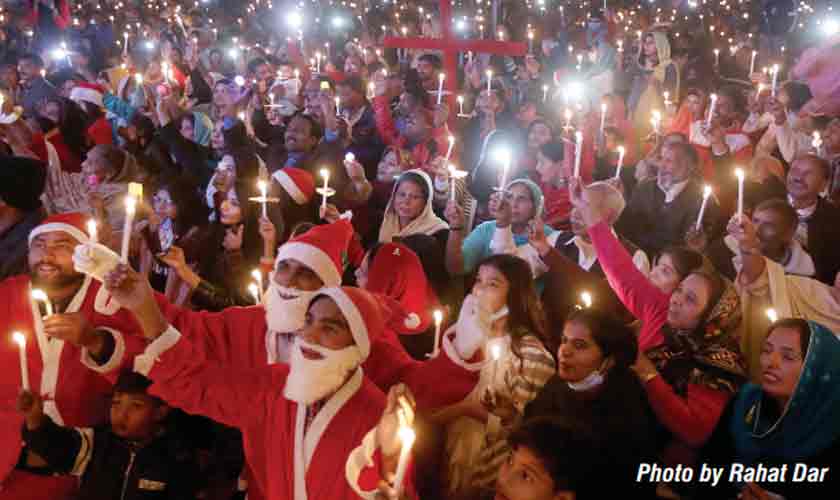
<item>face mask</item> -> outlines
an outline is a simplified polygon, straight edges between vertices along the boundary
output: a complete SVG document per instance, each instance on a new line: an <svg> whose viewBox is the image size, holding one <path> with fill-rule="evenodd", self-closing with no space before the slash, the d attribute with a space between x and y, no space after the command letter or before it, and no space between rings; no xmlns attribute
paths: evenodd
<svg viewBox="0 0 840 500"><path fill-rule="evenodd" d="M597 370L591 373L581 381L577 382L567 382L569 388L576 392L580 392L589 390L599 386L603 383L605 377Z"/></svg>
<svg viewBox="0 0 840 500"><path fill-rule="evenodd" d="M317 292L307 292L279 286L271 278L270 284L264 298L267 324L269 331L285 333L295 332L304 326L306 313L311 300ZM290 299L284 298L281 294L295 297Z"/></svg>

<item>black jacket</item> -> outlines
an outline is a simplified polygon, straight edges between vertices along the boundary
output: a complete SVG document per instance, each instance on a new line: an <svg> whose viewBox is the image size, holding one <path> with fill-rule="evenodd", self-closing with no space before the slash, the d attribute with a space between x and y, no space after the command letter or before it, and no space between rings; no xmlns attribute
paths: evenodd
<svg viewBox="0 0 840 500"><path fill-rule="evenodd" d="M830 202L820 197L815 211L807 220L807 249L813 260L816 270L815 278L826 284L833 285L836 275L840 269L840 261L837 257L837 252L840 247L840 227L838 223L840 219L840 209Z"/></svg>
<svg viewBox="0 0 840 500"><path fill-rule="evenodd" d="M139 447L115 435L109 427L90 429L59 426L47 417L43 425L36 431L30 431L24 426L22 433L28 449L44 458L49 465L49 471L54 473L80 475L81 479L77 500L137 500L154 499L179 500L194 499L200 486L197 460L194 452L182 444L174 433L165 433L144 446Z"/></svg>

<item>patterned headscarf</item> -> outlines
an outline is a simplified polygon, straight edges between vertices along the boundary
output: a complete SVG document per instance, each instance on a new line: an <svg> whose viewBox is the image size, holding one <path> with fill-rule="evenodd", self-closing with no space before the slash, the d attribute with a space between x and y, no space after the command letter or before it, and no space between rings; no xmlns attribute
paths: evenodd
<svg viewBox="0 0 840 500"><path fill-rule="evenodd" d="M700 326L693 330L675 330L665 325L665 343L646 353L666 381L673 386L677 394L686 395L688 384L701 385L716 390L736 392L747 373L746 364L741 352L735 331L741 320L741 307L739 294L732 283L724 279L724 289L719 300L711 309Z"/></svg>

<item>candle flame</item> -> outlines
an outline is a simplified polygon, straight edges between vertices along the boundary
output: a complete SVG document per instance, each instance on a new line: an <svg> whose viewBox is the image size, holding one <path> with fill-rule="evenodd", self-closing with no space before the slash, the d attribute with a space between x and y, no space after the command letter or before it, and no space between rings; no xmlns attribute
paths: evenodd
<svg viewBox="0 0 840 500"><path fill-rule="evenodd" d="M91 219L87 221L87 226L88 234L90 238L95 239L97 232L97 224L95 220Z"/></svg>
<svg viewBox="0 0 840 500"><path fill-rule="evenodd" d="M15 331L12 335L14 343L15 341L21 348L25 348L26 343L26 339L24 335L20 332Z"/></svg>
<svg viewBox="0 0 840 500"><path fill-rule="evenodd" d="M254 283L250 283L248 287L249 292L252 294L256 302L259 302L259 290L258 286Z"/></svg>
<svg viewBox="0 0 840 500"><path fill-rule="evenodd" d="M406 426L401 426L398 431L398 435L402 442L404 447L411 447L416 439L416 434L414 430L410 427Z"/></svg>
<svg viewBox="0 0 840 500"><path fill-rule="evenodd" d="M707 185L704 185L703 192L703 196L704 198L708 198L710 195L712 191L712 190L711 186Z"/></svg>
<svg viewBox="0 0 840 500"><path fill-rule="evenodd" d="M321 169L320 172L319 171L321 177L325 179L328 179L329 175L329 171L326 169Z"/></svg>
<svg viewBox="0 0 840 500"><path fill-rule="evenodd" d="M592 306L593 300L592 296L589 292L585 291L581 293L581 299L585 308L589 308Z"/></svg>
<svg viewBox="0 0 840 500"><path fill-rule="evenodd" d="M135 212L136 208L136 199L132 196L130 195L125 198L125 205L127 214L131 214L132 216Z"/></svg>
<svg viewBox="0 0 840 500"><path fill-rule="evenodd" d="M502 347L498 343L494 343L490 345L491 358L492 357L494 361L498 361L501 357L502 352L501 354Z"/></svg>
<svg viewBox="0 0 840 500"><path fill-rule="evenodd" d="M49 300L46 294L43 290L39 289L33 289L31 293L32 298L37 301L41 301L45 302Z"/></svg>
<svg viewBox="0 0 840 500"><path fill-rule="evenodd" d="M624 156L626 151L625 147L623 146L619 146L618 145L617 150L621 156Z"/></svg>
<svg viewBox="0 0 840 500"><path fill-rule="evenodd" d="M434 320L436 325L439 326L441 323L443 318L443 314L441 310L437 309L433 313Z"/></svg>
<svg viewBox="0 0 840 500"><path fill-rule="evenodd" d="M766 315L771 322L772 323L774 323L778 321L778 315L774 308L767 308L765 312Z"/></svg>
<svg viewBox="0 0 840 500"><path fill-rule="evenodd" d="M743 180L745 175L744 170L741 168L739 167L735 169L735 175L739 180Z"/></svg>
<svg viewBox="0 0 840 500"><path fill-rule="evenodd" d="M254 269L251 274L254 279L259 283L263 282L262 281L262 273L258 269Z"/></svg>

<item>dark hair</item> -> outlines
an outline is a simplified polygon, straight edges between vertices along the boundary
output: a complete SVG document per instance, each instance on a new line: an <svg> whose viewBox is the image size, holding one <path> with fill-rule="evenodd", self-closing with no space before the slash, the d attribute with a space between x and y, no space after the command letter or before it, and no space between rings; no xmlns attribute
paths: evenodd
<svg viewBox="0 0 840 500"><path fill-rule="evenodd" d="M792 111L797 112L813 97L809 87L806 83L797 81L790 81L784 84L784 91L787 93L789 100L788 106Z"/></svg>
<svg viewBox="0 0 840 500"><path fill-rule="evenodd" d="M351 75L336 84L338 86L348 88L354 92L360 94L364 97L366 96L364 80L362 78L356 75Z"/></svg>
<svg viewBox="0 0 840 500"><path fill-rule="evenodd" d="M810 341L811 333L810 326L806 320L799 318L784 318L778 320L769 326L765 339L776 329L781 328L795 329L799 332L799 336L801 352L804 359L807 354Z"/></svg>
<svg viewBox="0 0 840 500"><path fill-rule="evenodd" d="M19 59L19 62L28 61L38 67L44 67L44 62L42 58L38 55L32 52L23 54Z"/></svg>
<svg viewBox="0 0 840 500"><path fill-rule="evenodd" d="M301 221L294 226L291 231L289 237L292 238L299 236L307 232L316 226L314 223L306 221Z"/></svg>
<svg viewBox="0 0 840 500"><path fill-rule="evenodd" d="M776 198L766 200L760 203L754 208L753 213L768 210L773 211L780 215L787 228L797 228L799 221L797 211L785 200Z"/></svg>
<svg viewBox="0 0 840 500"><path fill-rule="evenodd" d="M696 172L699 166L699 156L693 145L686 143L681 143L674 143L667 146L678 153L683 160L688 163L691 172Z"/></svg>
<svg viewBox="0 0 840 500"><path fill-rule="evenodd" d="M632 329L608 314L592 309L575 309L566 319L566 323L575 322L587 328L593 340L602 352L604 357L612 356L615 363L615 368L622 369L628 369L635 363L638 352L638 347L635 334Z"/></svg>
<svg viewBox="0 0 840 500"><path fill-rule="evenodd" d="M576 499L583 500L606 497L598 494L597 490L610 488L602 479L602 459L607 444L602 437L598 436L590 424L565 418L553 417L537 417L524 422L512 432L507 440L513 449L526 448L537 456L553 481L553 491L573 491Z"/></svg>
<svg viewBox="0 0 840 500"><path fill-rule="evenodd" d="M421 61L426 62L432 65L436 70L441 70L442 66L441 58L434 54L427 53L418 57L418 62Z"/></svg>
<svg viewBox="0 0 840 500"><path fill-rule="evenodd" d="M793 161L806 160L814 163L820 168L821 172L825 179L831 179L832 172L831 165L828 160L822 158L812 153L808 153L797 157Z"/></svg>
<svg viewBox="0 0 840 500"><path fill-rule="evenodd" d="M485 266L491 266L504 275L510 285L506 303L509 310L508 321L508 329L511 335L513 352L521 357L519 351L522 337L527 334L533 334L546 344L546 317L537 294L529 264L524 260L516 256L505 254L497 254L486 258L480 262L478 268Z"/></svg>
<svg viewBox="0 0 840 500"><path fill-rule="evenodd" d="M412 69L407 72L403 82L403 91L415 98L416 101L423 107L431 107L429 94L423 87L422 82L416 69Z"/></svg>
<svg viewBox="0 0 840 500"><path fill-rule="evenodd" d="M727 85L718 90L718 94L729 97L733 101L733 105L736 113L742 113L745 109L746 105L746 101L744 93L739 87L732 85Z"/></svg>
<svg viewBox="0 0 840 500"><path fill-rule="evenodd" d="M415 172L407 172L400 175L395 184L394 191L394 195L399 188L399 186L404 182L411 182L419 186L424 196L424 203L428 203L429 198L432 194L429 190L428 184L422 176Z"/></svg>
<svg viewBox="0 0 840 500"><path fill-rule="evenodd" d="M540 153L547 158L554 162L562 161L564 157L564 144L560 141L552 141L543 145L540 149Z"/></svg>
<svg viewBox="0 0 840 500"><path fill-rule="evenodd" d="M555 132L553 127L551 123L547 120L541 118L537 118L528 125L527 134L529 135L533 128L538 125L543 125L548 128L551 134L552 141L555 139ZM524 105L530 102L526 101L521 104Z"/></svg>
<svg viewBox="0 0 840 500"><path fill-rule="evenodd" d="M699 253L686 247L678 246L668 246L659 253L657 260L666 254L670 257L674 267L681 280L696 270L703 266L703 256Z"/></svg>
<svg viewBox="0 0 840 500"><path fill-rule="evenodd" d="M173 221L175 233L177 237L183 236L193 227L204 225L208 219L209 209L201 195L199 186L189 177L179 176L163 180L157 190L166 190L177 208L177 215Z"/></svg>
<svg viewBox="0 0 840 500"><path fill-rule="evenodd" d="M254 74L259 66L263 65L268 64L267 60L261 57L257 57L252 59L248 62L247 69L249 74Z"/></svg>
<svg viewBox="0 0 840 500"><path fill-rule="evenodd" d="M316 139L320 140L323 135L323 132L321 126L317 120L312 115L306 114L303 110L299 110L292 115L287 123L289 123L296 118L299 118L305 120L309 123L310 127L310 135L314 136Z"/></svg>

